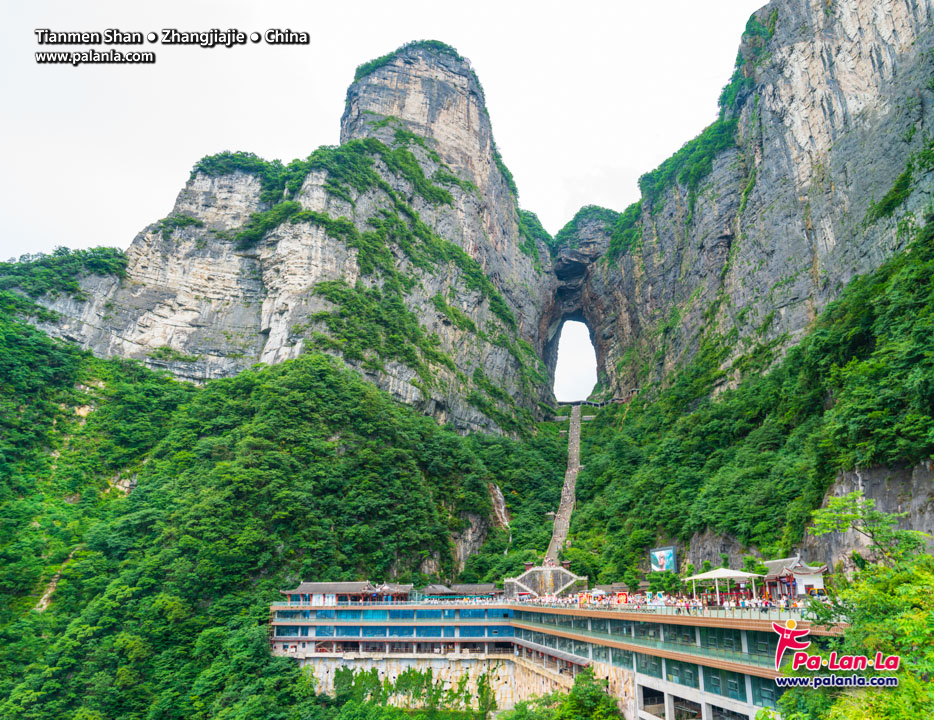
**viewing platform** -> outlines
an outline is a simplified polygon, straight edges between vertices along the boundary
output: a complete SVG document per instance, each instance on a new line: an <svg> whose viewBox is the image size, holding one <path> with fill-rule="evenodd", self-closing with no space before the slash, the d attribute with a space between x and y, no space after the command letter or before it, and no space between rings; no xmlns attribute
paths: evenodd
<svg viewBox="0 0 934 720"><path fill-rule="evenodd" d="M491 586L464 586L460 589L484 588L488 594L469 597L403 595L398 586L381 590L369 584L303 584L294 591L283 591L284 601L271 605L271 643L274 654L289 656L312 668L322 690L331 688L337 668L376 669L382 676L394 677L408 667L432 668L436 675L454 680L465 674L474 679L482 672L495 673L499 707L509 707L528 696L568 688L578 672L588 667L605 680L627 716L641 719L687 717L729 719L754 717L759 708L775 709L780 690L776 685L775 656L778 636L771 624L792 620L810 632L813 643L841 632L841 628L811 625L798 609L719 607L689 608L658 604L530 600L504 597ZM435 593L455 592L442 586L430 586ZM577 587L577 577L569 573L566 581Z"/></svg>

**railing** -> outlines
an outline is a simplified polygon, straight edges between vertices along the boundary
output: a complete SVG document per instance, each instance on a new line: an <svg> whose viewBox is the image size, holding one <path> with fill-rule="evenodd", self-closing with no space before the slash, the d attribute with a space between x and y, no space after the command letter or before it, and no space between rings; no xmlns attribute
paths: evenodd
<svg viewBox="0 0 934 720"><path fill-rule="evenodd" d="M597 640L607 640L652 649L676 652L708 658L726 660L743 664L749 664L761 667L774 667L774 654L754 654L723 648L711 648L699 645L668 642L630 635L603 633L579 628L559 627L553 625L518 619L515 621L539 629L544 633L557 630ZM567 650L541 643L537 643L555 650L576 655L573 650ZM516 635L519 640L525 639ZM554 639L555 636L547 636Z"/></svg>
<svg viewBox="0 0 934 720"><path fill-rule="evenodd" d="M337 602L326 605L313 605L309 602L299 601L284 601L271 604L272 610L283 608L324 609L337 608L370 609L410 607L430 609L447 607L499 607L522 611L534 612L538 609L553 609L569 611L580 610L604 612L611 615L626 614L641 614L657 616L735 620L785 621L789 619L808 621L807 608L743 607L709 606L691 607L668 605L650 605L633 603L608 605L529 602L510 600L501 600L474 602L461 600L446 601L350 602ZM428 620L450 620L454 618L424 618Z"/></svg>

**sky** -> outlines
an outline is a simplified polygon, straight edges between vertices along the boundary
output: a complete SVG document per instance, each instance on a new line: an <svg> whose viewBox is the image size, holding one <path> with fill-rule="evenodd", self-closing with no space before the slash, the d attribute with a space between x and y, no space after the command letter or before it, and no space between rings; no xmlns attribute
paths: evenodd
<svg viewBox="0 0 934 720"><path fill-rule="evenodd" d="M5 0L0 28L0 102L0 259L65 247L127 246L143 227L168 214L193 165L200 157L225 150L248 150L268 159L305 157L318 146L337 143L346 89L357 65L415 39L441 39L469 58L483 85L497 144L519 187L521 207L537 212L548 231L555 234L583 204L596 204L620 210L638 199L637 181L716 118L718 93L731 75L744 22L765 0L697 0L568 2L479 0L446 4L418 0L331 2L300 0L162 0L158 3L130 3L123 0L33 0L17 3ZM310 45L286 46L248 43L234 48L145 45L117 49L155 51L154 65L41 65L34 62L37 51L75 48L37 45L37 29L102 32L110 28L147 33L170 27L188 31L234 28L250 33L275 28L309 32Z"/></svg>

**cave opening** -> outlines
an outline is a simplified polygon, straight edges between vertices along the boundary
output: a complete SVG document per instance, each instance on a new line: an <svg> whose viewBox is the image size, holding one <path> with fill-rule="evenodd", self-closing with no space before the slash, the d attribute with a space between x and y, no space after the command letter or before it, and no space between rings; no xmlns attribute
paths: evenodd
<svg viewBox="0 0 934 720"><path fill-rule="evenodd" d="M597 381L597 360L589 329L584 322L573 320L565 320L562 325L559 334L557 354L554 376L554 391L556 399L560 402L573 402L588 399Z"/></svg>

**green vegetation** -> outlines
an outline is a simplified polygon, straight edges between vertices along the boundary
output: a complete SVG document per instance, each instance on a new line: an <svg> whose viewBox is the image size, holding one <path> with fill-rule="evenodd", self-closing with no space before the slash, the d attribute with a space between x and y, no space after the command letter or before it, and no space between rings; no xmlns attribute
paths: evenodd
<svg viewBox="0 0 934 720"><path fill-rule="evenodd" d="M330 335L313 334L312 341L317 348L339 351L346 360L360 362L369 370L383 370L383 361L395 360L415 369L424 384L431 385L433 380L427 364L441 365L454 372L455 366L450 357L441 350L437 336L427 334L415 314L406 307L401 289L397 284L387 282L382 288L374 287L367 288L360 283L353 287L341 280L318 283L313 291L338 307L334 312L325 311L315 314L312 319L324 322ZM375 356L367 354L369 350L375 351Z"/></svg>
<svg viewBox="0 0 934 720"><path fill-rule="evenodd" d="M778 9L774 7L765 25L759 18L760 10L752 14L748 20L741 41L741 48L737 55L734 71L728 84L724 87L718 100L721 120L728 116L738 116L740 110L747 99L754 84L754 69L767 60L770 54L766 52L766 47L775 33L778 17Z"/></svg>
<svg viewBox="0 0 934 720"><path fill-rule="evenodd" d="M871 203L864 219L864 224L869 225L883 218L891 217L897 209L903 205L915 187L914 178L917 172L925 173L934 169L934 137L924 139L924 144L921 149L910 155L906 165L906 169L897 177L889 191L877 202Z"/></svg>
<svg viewBox="0 0 934 720"><path fill-rule="evenodd" d="M157 225L157 230L160 231L164 240L169 240L176 229L187 227L203 227L203 222L197 219L187 215L175 214L161 220Z"/></svg>
<svg viewBox="0 0 934 720"><path fill-rule="evenodd" d="M276 228L301 209L300 203L293 201L287 201L275 205L268 210L251 214L248 221L234 237L237 247L241 249L248 249L256 244L270 231Z"/></svg>
<svg viewBox="0 0 934 720"><path fill-rule="evenodd" d="M677 183L685 187L688 191L689 221L692 214L697 191L701 181L712 171L712 162L718 153L735 145L735 136L737 125L737 118L725 119L721 118L706 128L700 135L689 141L679 150L654 170L641 176L639 182L642 198L654 213L660 208L659 202L667 191Z"/></svg>
<svg viewBox="0 0 934 720"><path fill-rule="evenodd" d="M553 257L561 247L576 248L578 245L577 233L582 225L592 223L601 224L606 232L611 232L621 216L618 212L595 205L588 205L581 208L575 215L555 236L549 247Z"/></svg>
<svg viewBox="0 0 934 720"><path fill-rule="evenodd" d="M186 363L197 362L202 356L186 354L168 346L161 346L148 353L149 357L157 360L161 360L169 362L182 362Z"/></svg>
<svg viewBox="0 0 934 720"><path fill-rule="evenodd" d="M419 40L408 42L391 52L362 64L357 67L354 76L354 83L359 80L391 62L394 58L405 50L414 49L425 49L438 54L446 54L459 61L464 60L454 47L437 40Z"/></svg>
<svg viewBox="0 0 934 720"><path fill-rule="evenodd" d="M582 440L585 466L578 481L579 508L572 526L578 569L601 581L624 577L644 561L644 551L661 534L683 540L706 528L732 534L745 544L753 544L768 556L783 556L800 538L811 510L819 504L827 486L838 471L858 467L912 464L934 453L934 284L934 223L920 230L909 251L892 259L873 274L854 280L818 320L809 335L766 375L746 377L739 387L709 399L710 391L726 379L720 366L728 351L721 338L707 337L693 361L656 395L647 387L627 406L605 408L586 429Z"/></svg>
<svg viewBox="0 0 934 720"><path fill-rule="evenodd" d="M542 268L539 253L539 242L550 250L553 242L552 238L542 225L537 215L529 210L518 209L518 218L520 242L519 247L521 251L532 258L534 266L539 272Z"/></svg>
<svg viewBox="0 0 934 720"><path fill-rule="evenodd" d="M500 715L505 720L617 720L624 717L613 698L608 694L606 681L595 677L592 669L588 668L576 676L571 691L567 693L553 693L531 702L519 702L515 709Z"/></svg>
<svg viewBox="0 0 934 720"><path fill-rule="evenodd" d="M452 322L455 327L468 332L477 333L477 329L476 325L471 318L458 308L449 305L439 293L432 297L432 302L435 308Z"/></svg>
<svg viewBox="0 0 934 720"><path fill-rule="evenodd" d="M118 249L101 247L84 250L71 250L59 247L50 255L42 254L22 256L18 262L0 262L0 295L8 295L5 291L15 290L31 298L37 298L44 295L54 297L64 294L80 299L85 298L78 282L81 278L91 275L113 275L121 278L125 276L127 260L124 252Z"/></svg>
<svg viewBox="0 0 934 720"><path fill-rule="evenodd" d="M513 175L504 162L500 152L494 142L493 145L493 152L494 162L502 175L507 186L518 204L519 195L518 188Z"/></svg>
<svg viewBox="0 0 934 720"><path fill-rule="evenodd" d="M612 230L610 242L606 256L608 262L614 262L635 248L639 247L642 237L642 226L641 215L642 201L640 200L626 208L624 212L620 214Z"/></svg>
<svg viewBox="0 0 934 720"><path fill-rule="evenodd" d="M268 603L298 577L349 579L364 576L426 582L417 569L423 557L437 556L445 578L454 575L450 533L464 526L463 513L490 513L488 481L518 490L507 499L513 509L522 507L524 482L547 484L556 496L565 461L560 440L544 431L531 447L504 438L462 437L396 402L327 356L311 354L271 368L259 367L197 389L131 363L99 360L6 317L0 317L0 383L4 398L20 399L0 406L0 508L0 595L0 716L27 718L296 718L338 711L327 698L317 699L293 660L270 657L267 637ZM62 573L50 607L43 613L29 612L54 572ZM110 487L113 477L137 475L138 487L127 497Z"/></svg>
<svg viewBox="0 0 934 720"><path fill-rule="evenodd" d="M826 657L833 651L840 655L899 655L898 686L879 690L865 689L856 694L835 689L788 690L778 701L782 716L791 720L873 720L877 718L906 718L929 717L934 709L934 693L929 676L934 663L934 628L929 620L934 616L934 558L925 551L922 534L895 528L898 515L889 515L875 511L872 500L866 500L858 492L832 500L828 508L814 512L815 534L851 529L870 540L869 557L854 555L859 570L850 581L843 573L834 576L830 594L833 604L814 603L811 608L819 622L840 621L849 623L844 636L828 638L826 645L808 650ZM883 674L871 668L859 675Z"/></svg>

